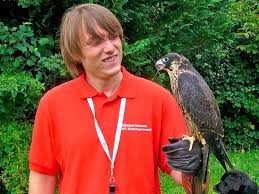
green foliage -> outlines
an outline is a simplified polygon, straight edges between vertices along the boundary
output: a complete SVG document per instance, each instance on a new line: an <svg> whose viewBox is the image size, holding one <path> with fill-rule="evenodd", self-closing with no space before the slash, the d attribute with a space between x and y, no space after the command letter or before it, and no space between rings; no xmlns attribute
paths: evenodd
<svg viewBox="0 0 259 194"><path fill-rule="evenodd" d="M255 126L258 126L259 112L258 89L255 84L256 75L253 69L249 68L245 63L241 63L237 61L235 64L237 66L225 66L222 71L221 75L224 80L220 80L216 91L218 103L219 103L223 117L223 122L225 129L225 136L226 142L230 148L235 149L249 149L254 148L258 146L259 134Z"/></svg>
<svg viewBox="0 0 259 194"><path fill-rule="evenodd" d="M9 123L0 123L0 169L2 169L2 173L0 175L0 182L4 183L5 186L8 191L7 193L15 193L16 194L27 193L28 187L28 176L29 172L28 165L28 157L29 149L31 138L31 132L32 125L27 123L21 123L11 122Z"/></svg>
<svg viewBox="0 0 259 194"><path fill-rule="evenodd" d="M34 117L34 112L37 106L38 101L44 90L54 86L67 76L60 54L54 54L52 50L54 49L55 43L51 37L36 38L30 23L25 23L17 27L9 27L0 22L0 65L0 73L0 117L7 119L29 119Z"/></svg>
<svg viewBox="0 0 259 194"><path fill-rule="evenodd" d="M37 48L37 41L34 36L34 34L31 28L29 23L26 23L17 27L12 27L10 28L6 26L2 23L0 23L0 38L1 42L0 47L0 53L1 71L4 72L13 72L17 70L22 70L26 66L33 66L40 55Z"/></svg>
<svg viewBox="0 0 259 194"><path fill-rule="evenodd" d="M258 54L259 50L258 51L259 39L259 20L258 15L259 9L259 5L258 1L254 0L248 0L241 2L237 3L237 2L231 4L231 15L235 23L236 31L235 29L235 34L237 38L240 45L237 46L237 48L249 54L249 53L254 54Z"/></svg>
<svg viewBox="0 0 259 194"><path fill-rule="evenodd" d="M42 1L43 0L17 0L19 6L22 6L23 8L27 8L31 6L39 6Z"/></svg>
<svg viewBox="0 0 259 194"><path fill-rule="evenodd" d="M54 47L56 43L51 37L36 38L34 33L31 27L31 23L24 23L18 27L8 27L0 22L0 38L1 42L0 47L0 55L1 71L9 73L25 70L35 75L40 72L45 71L49 73L61 74L61 76L65 76L64 66L62 61L60 55L53 53ZM56 65L52 64L56 62ZM46 58L50 57L50 59Z"/></svg>
<svg viewBox="0 0 259 194"><path fill-rule="evenodd" d="M43 88L43 84L34 79L30 74L23 72L19 73L10 74L4 73L0 75L0 117L6 119L12 120L13 119L27 119L26 117L30 116L32 118L40 96L41 96Z"/></svg>
<svg viewBox="0 0 259 194"><path fill-rule="evenodd" d="M259 114L259 100L258 96L259 92L258 78L259 68L259 51L257 47L259 44L259 33L258 2L254 0L241 1L234 2L230 4L229 15L233 22L233 26L232 31L234 35L234 42L230 56L230 63L235 65L229 66L225 66L221 71L221 76L225 79L221 81L217 90L218 98L224 118L223 120L226 130L226 139L229 146L233 149L252 149L258 146L259 138L258 126Z"/></svg>
<svg viewBox="0 0 259 194"><path fill-rule="evenodd" d="M66 79L67 75L65 70L64 63L59 53L54 53L56 44L53 40L51 36L41 37L36 37L30 23L26 22L16 27L9 27L0 22L0 110L0 118L1 122L0 129L0 193L26 193L28 186L28 152L30 143L31 129L31 125L23 122L34 118L35 112L38 102L44 91L56 85Z"/></svg>
<svg viewBox="0 0 259 194"><path fill-rule="evenodd" d="M152 48L152 41L149 39L144 39L142 40L136 41L135 43L130 45L125 41L124 44L124 63L128 65L129 65L131 71L132 71L137 75L143 75L145 71L144 67L149 63L152 61L146 57L145 53L146 53L148 49L146 48Z"/></svg>

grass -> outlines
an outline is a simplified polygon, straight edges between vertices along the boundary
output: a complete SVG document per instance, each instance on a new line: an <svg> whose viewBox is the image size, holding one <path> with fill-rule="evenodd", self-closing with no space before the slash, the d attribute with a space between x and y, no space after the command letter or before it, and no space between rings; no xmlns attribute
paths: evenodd
<svg viewBox="0 0 259 194"><path fill-rule="evenodd" d="M255 181L259 184L259 149L258 149L254 151L242 152L229 152L228 154L231 161L235 168L236 169L241 171L244 172L249 175L251 179ZM219 182L221 177L224 173L224 170L214 156L211 157L210 166L210 175L211 179L210 184L210 189L209 194L216 194L213 190L213 186ZM162 194L183 194L185 193L181 186L176 185L172 180L171 177L168 176L163 173L161 173L161 184Z"/></svg>

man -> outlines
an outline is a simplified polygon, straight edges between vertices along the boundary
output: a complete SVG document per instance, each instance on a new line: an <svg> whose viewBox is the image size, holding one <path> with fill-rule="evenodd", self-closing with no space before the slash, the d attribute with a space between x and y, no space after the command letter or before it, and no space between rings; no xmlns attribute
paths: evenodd
<svg viewBox="0 0 259 194"><path fill-rule="evenodd" d="M89 193L100 194L108 193L125 194L160 194L159 172L158 167L163 171L172 176L178 184L182 184L180 172L174 171L168 167L165 156L161 149L163 145L168 143L168 137L180 137L187 132L183 117L175 100L169 92L155 83L135 76L126 71L122 64L122 44L123 30L117 18L108 10L100 5L92 4L83 4L70 8L63 17L61 28L61 52L68 70L75 79L54 88L45 94L41 100L36 115L29 159L30 163L29 194L54 194L56 182L58 178L59 194L85 194Z"/></svg>

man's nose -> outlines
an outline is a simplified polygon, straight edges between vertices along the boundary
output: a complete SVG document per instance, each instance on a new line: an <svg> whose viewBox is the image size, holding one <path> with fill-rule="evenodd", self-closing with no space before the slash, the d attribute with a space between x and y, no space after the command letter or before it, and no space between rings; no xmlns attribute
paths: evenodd
<svg viewBox="0 0 259 194"><path fill-rule="evenodd" d="M108 39L108 40L105 41L104 46L104 52L109 53L109 52L113 52L115 48L115 47L112 41Z"/></svg>

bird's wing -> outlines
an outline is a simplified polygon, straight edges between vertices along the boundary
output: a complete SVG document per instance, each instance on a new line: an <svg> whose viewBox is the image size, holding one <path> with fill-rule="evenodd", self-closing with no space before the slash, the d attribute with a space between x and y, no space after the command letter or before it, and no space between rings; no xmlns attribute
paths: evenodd
<svg viewBox="0 0 259 194"><path fill-rule="evenodd" d="M212 92L207 84L200 74L196 71L187 71L180 74L178 78L178 87L179 99L182 106L186 112L190 115L193 122L198 128L202 134L207 130L211 132L215 133L223 137L224 133L219 109L214 96Z"/></svg>

